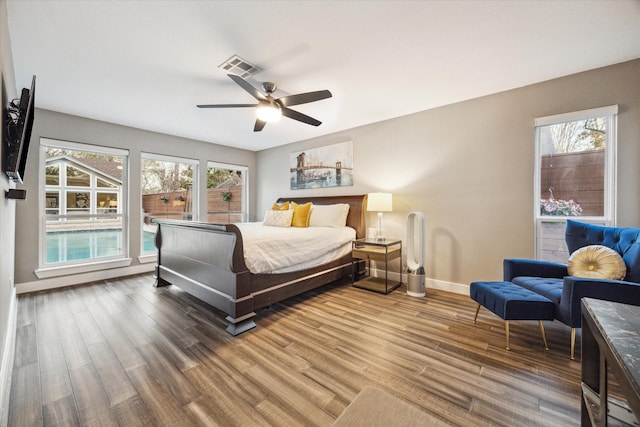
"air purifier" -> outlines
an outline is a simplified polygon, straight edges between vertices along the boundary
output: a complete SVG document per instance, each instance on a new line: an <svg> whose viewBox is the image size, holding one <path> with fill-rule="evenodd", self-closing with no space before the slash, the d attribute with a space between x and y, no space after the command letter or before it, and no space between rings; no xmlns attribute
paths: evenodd
<svg viewBox="0 0 640 427"><path fill-rule="evenodd" d="M424 215L419 212L409 212L407 220L407 265L408 269L407 276L407 295L415 297L425 297L425 284L424 257Z"/></svg>

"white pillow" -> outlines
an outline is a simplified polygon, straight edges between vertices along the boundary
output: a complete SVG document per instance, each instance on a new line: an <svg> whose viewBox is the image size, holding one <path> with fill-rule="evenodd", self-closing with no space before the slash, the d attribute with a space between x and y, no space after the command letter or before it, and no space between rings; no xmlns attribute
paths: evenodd
<svg viewBox="0 0 640 427"><path fill-rule="evenodd" d="M323 205L313 204L309 221L309 227L316 227L322 226L329 227L344 227L346 224L347 217L349 210L349 204L339 204Z"/></svg>
<svg viewBox="0 0 640 427"><path fill-rule="evenodd" d="M292 219L294 211L292 210L284 210L280 211L276 210L268 210L265 215L263 225L267 226L284 227L291 227Z"/></svg>

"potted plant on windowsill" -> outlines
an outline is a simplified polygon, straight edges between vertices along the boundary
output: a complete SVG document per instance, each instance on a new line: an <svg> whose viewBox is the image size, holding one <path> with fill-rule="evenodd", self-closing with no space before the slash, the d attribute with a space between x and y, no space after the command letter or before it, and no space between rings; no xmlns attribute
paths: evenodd
<svg viewBox="0 0 640 427"><path fill-rule="evenodd" d="M548 199L540 199L540 214L544 216L578 216L582 214L583 208L571 199L569 200L555 199L552 196Z"/></svg>
<svg viewBox="0 0 640 427"><path fill-rule="evenodd" d="M163 204L167 204L169 201L168 197L165 195L160 198L160 200Z"/></svg>
<svg viewBox="0 0 640 427"><path fill-rule="evenodd" d="M232 197L232 193L230 191L226 191L221 193L222 200L227 202L231 200Z"/></svg>

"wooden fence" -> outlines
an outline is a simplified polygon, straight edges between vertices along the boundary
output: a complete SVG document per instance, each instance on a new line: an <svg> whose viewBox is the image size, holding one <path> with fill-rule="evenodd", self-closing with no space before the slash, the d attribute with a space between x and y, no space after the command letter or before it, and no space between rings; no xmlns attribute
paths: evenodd
<svg viewBox="0 0 640 427"><path fill-rule="evenodd" d="M550 187L552 191L555 200L568 200L572 199L583 208L582 216L604 216L604 188L605 154L604 150L595 151L576 153L548 155L542 156L541 175L541 198L548 200L551 196Z"/></svg>
<svg viewBox="0 0 640 427"><path fill-rule="evenodd" d="M192 192L183 191L181 192L175 192L152 194L147 194L142 196L142 206L144 213L145 223L149 223L152 218L179 219L191 219L192 201ZM207 189L207 221L217 223L229 223L240 222L244 220L242 209L242 185L228 188L215 188ZM231 198L227 201L223 200L222 195L223 192L231 192ZM185 201L179 200L179 196L183 197Z"/></svg>

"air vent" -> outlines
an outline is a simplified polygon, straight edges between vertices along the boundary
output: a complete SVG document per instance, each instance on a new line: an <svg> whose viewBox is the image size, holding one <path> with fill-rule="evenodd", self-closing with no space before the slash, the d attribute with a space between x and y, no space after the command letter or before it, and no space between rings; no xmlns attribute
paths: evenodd
<svg viewBox="0 0 640 427"><path fill-rule="evenodd" d="M234 74L246 79L247 78L261 70L260 68L252 64L236 55L233 55L218 67L228 73Z"/></svg>

